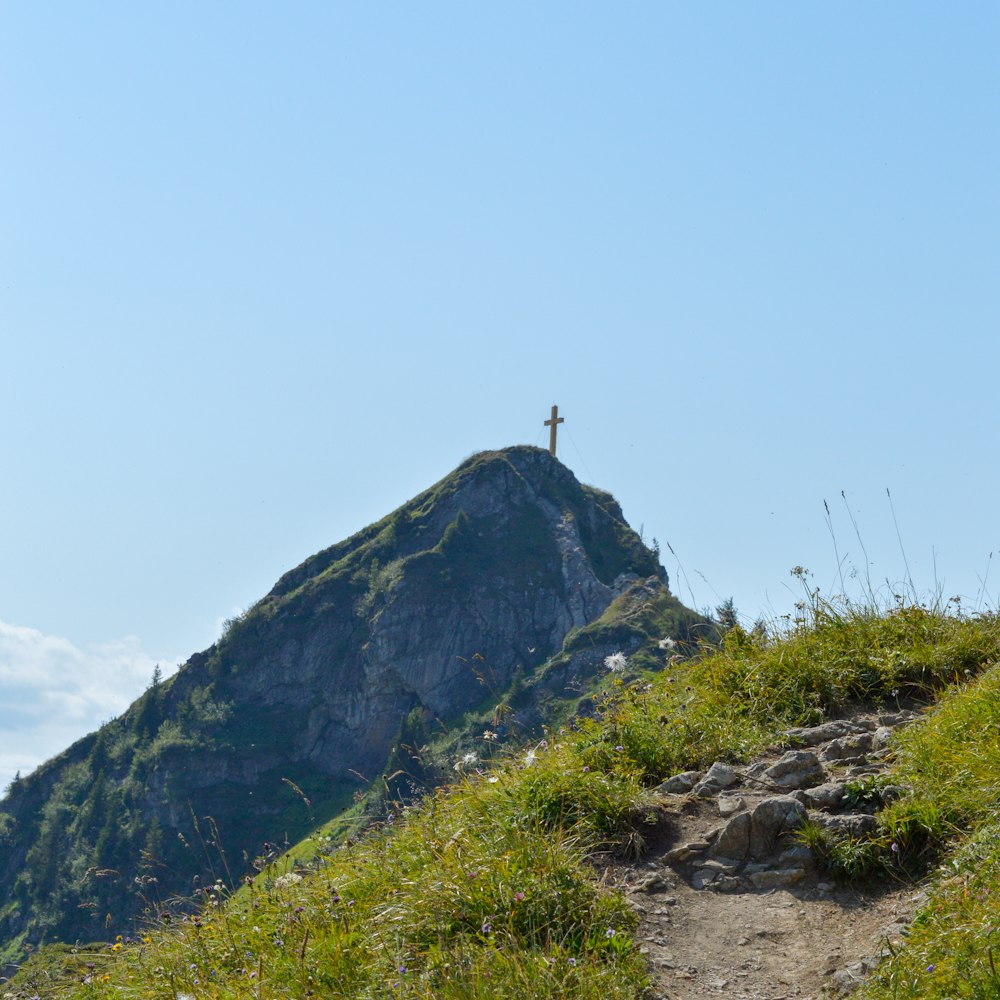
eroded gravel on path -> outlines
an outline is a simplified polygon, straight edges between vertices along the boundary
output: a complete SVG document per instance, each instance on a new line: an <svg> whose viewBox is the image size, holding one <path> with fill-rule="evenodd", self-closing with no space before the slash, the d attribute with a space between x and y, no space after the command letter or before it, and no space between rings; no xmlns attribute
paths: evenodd
<svg viewBox="0 0 1000 1000"><path fill-rule="evenodd" d="M748 767L716 768L700 779L690 774L658 788L659 834L640 865L612 864L607 876L625 892L641 920L637 938L651 965L656 1000L681 1000L711 996L745 1000L834 997L849 994L887 951L900 945L902 933L924 896L913 884L860 889L833 883L793 834L807 817L830 827L858 832L870 828L877 803L860 805L845 795L844 783L886 768L891 729L915 720L913 712L880 716L860 716L825 727L792 731L787 744ZM666 790L693 782L693 792Z"/></svg>

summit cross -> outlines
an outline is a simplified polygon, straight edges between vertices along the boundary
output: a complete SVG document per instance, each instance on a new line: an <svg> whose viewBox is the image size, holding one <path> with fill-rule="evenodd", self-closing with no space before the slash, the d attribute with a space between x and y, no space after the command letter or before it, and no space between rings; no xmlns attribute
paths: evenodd
<svg viewBox="0 0 1000 1000"><path fill-rule="evenodd" d="M556 454L556 445L557 425L564 422L564 418L558 416L558 405L553 405L551 409L551 419L544 421L544 426L550 427L550 441L549 448L550 454L554 457Z"/></svg>

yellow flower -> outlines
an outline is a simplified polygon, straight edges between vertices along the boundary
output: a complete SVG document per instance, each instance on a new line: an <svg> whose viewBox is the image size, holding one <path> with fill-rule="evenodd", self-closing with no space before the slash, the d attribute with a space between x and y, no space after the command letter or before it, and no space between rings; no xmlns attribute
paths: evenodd
<svg viewBox="0 0 1000 1000"><path fill-rule="evenodd" d="M120 941L115 943L112 947L112 951L116 952L121 950L123 946Z"/></svg>

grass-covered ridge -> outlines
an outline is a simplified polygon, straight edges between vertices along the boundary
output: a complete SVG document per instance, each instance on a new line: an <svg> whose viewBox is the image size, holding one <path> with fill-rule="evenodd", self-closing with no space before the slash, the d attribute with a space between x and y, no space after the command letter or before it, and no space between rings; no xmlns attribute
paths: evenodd
<svg viewBox="0 0 1000 1000"><path fill-rule="evenodd" d="M456 761L457 783L389 817L379 829L348 845L329 845L310 866L299 869L280 861L234 892L225 878L202 892L206 905L199 918L160 920L141 938L117 941L115 927L98 953L41 955L8 987L13 996L172 998L347 997L640 997L647 972L631 936L633 918L624 900L602 886L595 851L641 851L651 807L649 789L671 773L720 759L743 760L779 739L784 729L834 716L855 705L888 705L904 698L933 705L926 718L898 736L893 779L911 792L883 813L873 847L915 862L895 874L913 878L916 861L945 866L907 948L870 989L870 996L998 996L991 939L1000 914L990 878L1000 872L1000 833L995 816L1000 797L1000 675L1000 619L993 615L963 616L921 607L839 608L816 602L808 615L777 636L732 627L716 647L682 660L671 637L650 637L625 663L613 657L593 718L581 718L487 767L483 763L492 734L483 733L483 754L469 748Z"/></svg>
<svg viewBox="0 0 1000 1000"><path fill-rule="evenodd" d="M416 768L410 758L395 764L404 746L446 733L458 741L466 716L487 715L518 698L517 723L521 735L565 711L613 649L562 656L566 634L575 629L580 642L597 642L586 628L603 615L604 641L638 645L644 634L603 614L609 601L636 581L648 581L675 618L699 618L672 598L655 555L625 523L614 497L578 482L572 472L540 448L518 447L472 456L441 481L358 534L307 559L251 607L228 622L217 643L190 658L170 680L159 679L123 714L13 785L0 803L10 820L0 827L0 971L42 942L88 940L114 925L123 933L144 912L146 858L156 859L157 891L164 896L186 892L193 878L209 874L195 826L213 816L221 848L241 867L271 843L297 842L324 822L350 823L347 811L385 775L403 772L385 791L391 800L406 779L423 792L438 782L433 760ZM557 655L559 671L547 669Z"/></svg>

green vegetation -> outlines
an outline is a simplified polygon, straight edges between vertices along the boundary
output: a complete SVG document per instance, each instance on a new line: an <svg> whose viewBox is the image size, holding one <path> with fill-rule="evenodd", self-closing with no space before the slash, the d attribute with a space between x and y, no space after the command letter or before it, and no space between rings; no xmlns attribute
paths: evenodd
<svg viewBox="0 0 1000 1000"><path fill-rule="evenodd" d="M880 815L880 830L872 842L884 869L899 866L910 870L925 862L938 861L929 899L912 926L906 948L883 967L863 995L873 998L980 998L1000 996L1000 954L997 950L997 935L1000 924L1000 755L1000 667L992 666L985 673L947 691L924 722L899 734L894 780L911 788L913 793L887 807Z"/></svg>
<svg viewBox="0 0 1000 1000"><path fill-rule="evenodd" d="M612 496L581 484L545 451L524 447L475 455L440 482L385 518L285 574L268 595L228 621L219 640L166 682L158 672L146 693L122 715L13 785L0 808L9 819L0 824L0 952L9 963L43 942L91 940L112 927L124 935L144 913L157 911L223 862L237 873L317 830L322 838L364 825L392 803L424 793L452 775L453 755L467 752L488 726L501 733L493 752L553 719L570 717L616 643L630 653L661 627L677 637L696 618L668 594L656 558L624 521ZM606 593L597 580L622 586L646 579L649 590L603 616L599 629L580 628L570 650L563 649L566 629L583 620L582 604L603 611ZM654 616L641 610L654 600L660 607Z"/></svg>
<svg viewBox="0 0 1000 1000"><path fill-rule="evenodd" d="M640 997L647 973L631 936L634 918L622 899L602 886L596 851L640 852L656 812L647 790L670 773L720 759L741 760L776 741L788 726L817 722L855 705L892 707L901 699L932 706L925 719L899 732L890 776L853 787L858 800L887 801L886 782L906 790L879 813L879 829L869 841L826 844L830 860L846 876L913 878L933 868L932 890L905 947L866 988L868 997L994 997L1000 995L994 950L1000 907L995 887L1000 873L1000 667L1000 619L901 605L885 612L815 603L779 636L729 623L717 645L681 660L675 641L649 634L630 657L611 657L591 717L579 717L486 767L491 734L483 733L483 754L468 749L454 762L460 775L452 787L390 812L383 823L356 841L325 841L307 866L285 857L236 891L219 881L205 890L205 907L196 919L175 912L138 940L109 941L98 956L39 955L9 985L14 997L30 997L44 980L48 996L153 998L364 997Z"/></svg>

